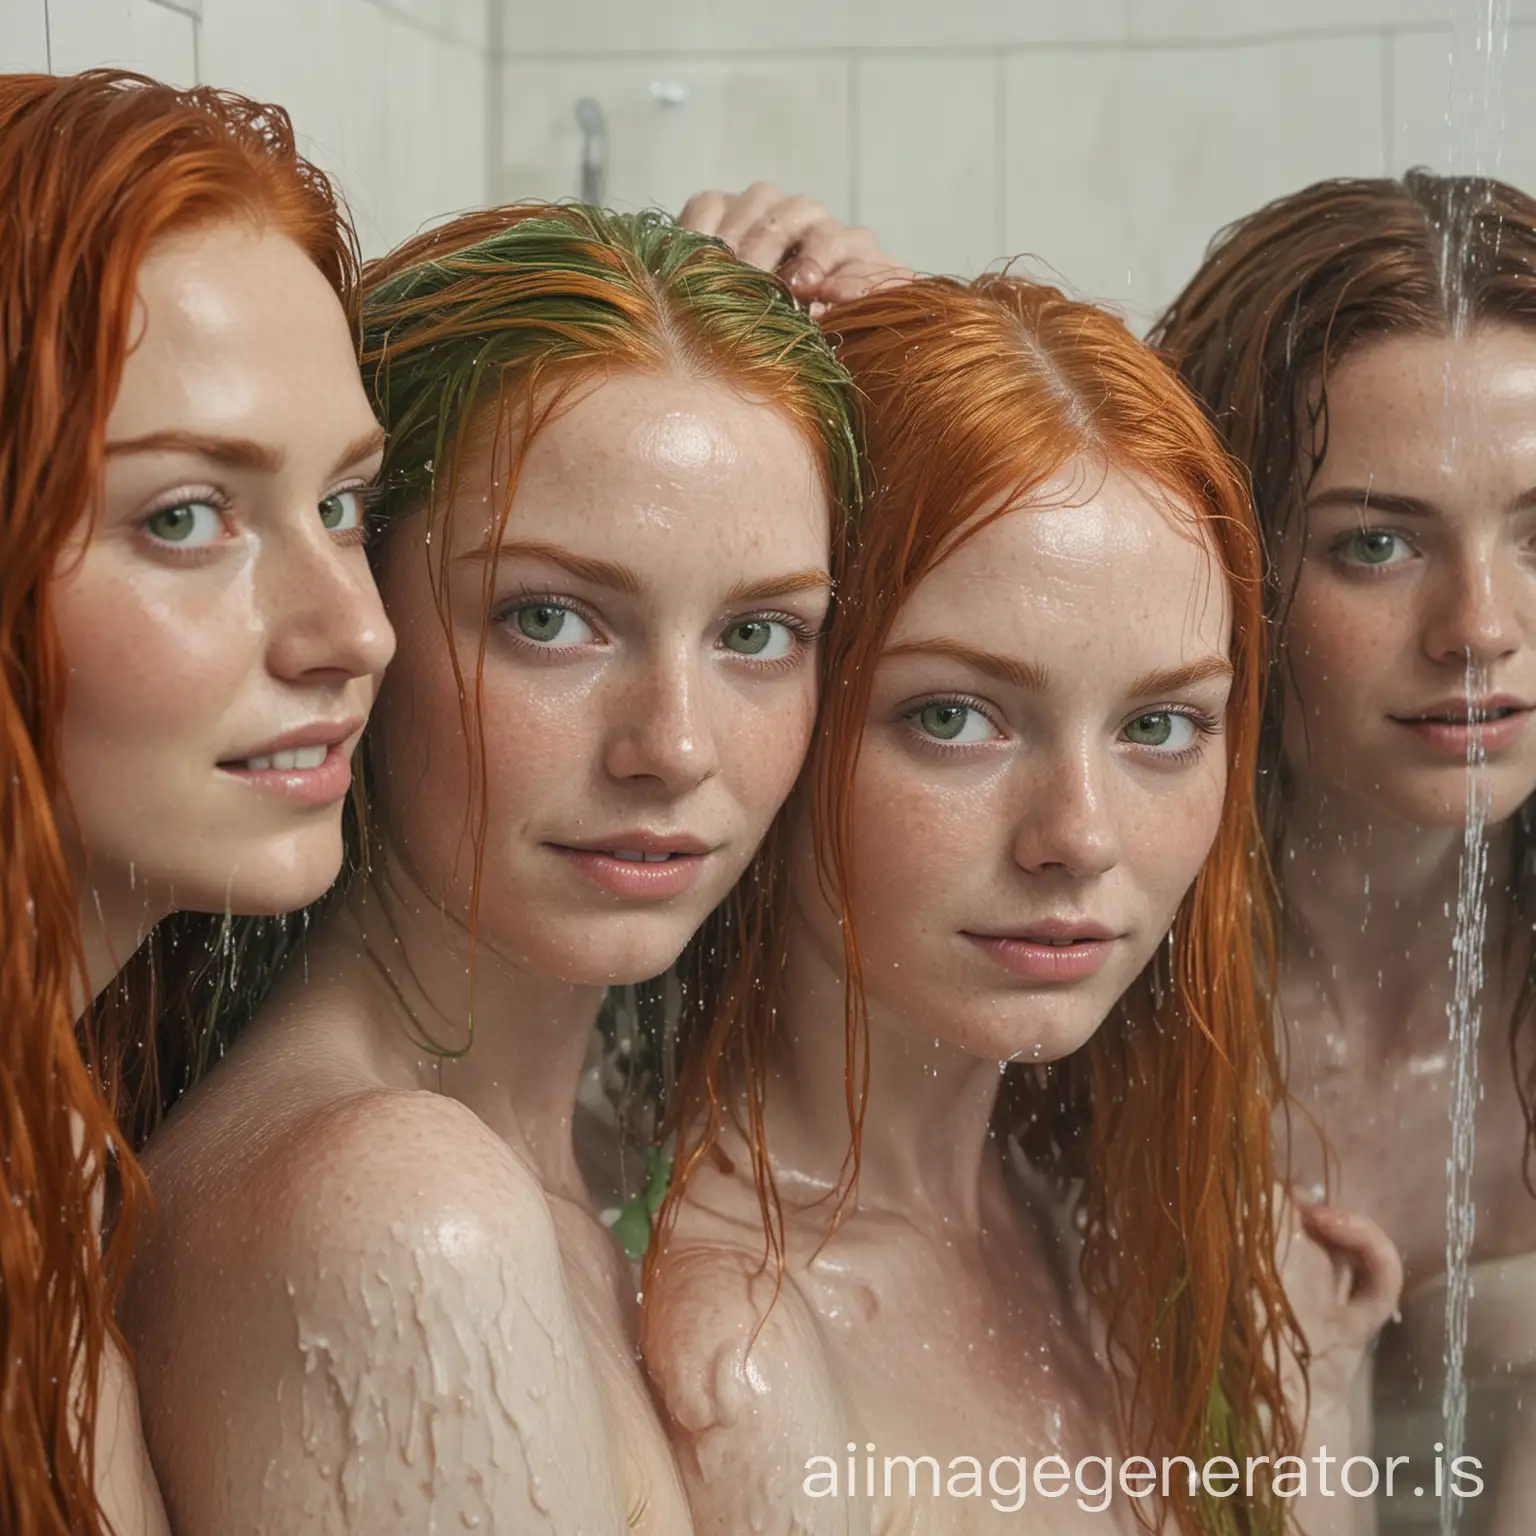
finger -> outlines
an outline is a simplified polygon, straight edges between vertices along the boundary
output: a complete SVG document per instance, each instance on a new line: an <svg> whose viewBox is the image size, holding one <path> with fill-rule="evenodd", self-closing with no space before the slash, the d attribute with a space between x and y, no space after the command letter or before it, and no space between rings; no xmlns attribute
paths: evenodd
<svg viewBox="0 0 1536 1536"><path fill-rule="evenodd" d="M796 252L804 236L817 225L834 222L824 207L808 198L798 196L782 199L765 209L749 229L745 231L737 250L740 258L769 271L777 271L787 257Z"/></svg>
<svg viewBox="0 0 1536 1536"><path fill-rule="evenodd" d="M905 268L895 268L882 264L855 262L846 263L835 271L827 274L819 285L818 296L828 303L838 303L862 297L868 293L910 280L910 274Z"/></svg>
<svg viewBox="0 0 1536 1536"><path fill-rule="evenodd" d="M725 193L715 190L704 190L689 198L678 218L679 225L706 235L716 235L727 211L728 199Z"/></svg>
<svg viewBox="0 0 1536 1536"><path fill-rule="evenodd" d="M740 255L742 243L749 230L776 203L783 201L785 194L776 185L766 182L754 182L742 193L727 198L727 208L716 233Z"/></svg>
<svg viewBox="0 0 1536 1536"><path fill-rule="evenodd" d="M1388 1235L1375 1221L1361 1213L1321 1204L1303 1207L1302 1219L1310 1236L1325 1246L1347 1267L1349 1284L1345 1299L1369 1317L1378 1317L1382 1323L1396 1311L1404 1280L1401 1256Z"/></svg>

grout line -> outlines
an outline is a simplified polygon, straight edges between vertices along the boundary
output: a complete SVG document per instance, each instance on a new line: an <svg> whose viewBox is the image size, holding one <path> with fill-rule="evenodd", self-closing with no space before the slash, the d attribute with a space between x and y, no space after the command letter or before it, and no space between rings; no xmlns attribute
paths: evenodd
<svg viewBox="0 0 1536 1536"><path fill-rule="evenodd" d="M1297 43L1379 39L1385 29L1397 36L1450 36L1448 27L1427 23L1390 26L1364 24L1332 28L1322 27L1228 37L1194 37L1174 39L1136 39L951 44L943 45L850 45L815 48L778 47L597 49L507 49L506 58L519 63L732 62L778 59L911 58L965 58L1000 47L1011 54L1116 53L1176 53L1196 51L1234 51ZM1511 31L1536 29L1536 20L1511 22Z"/></svg>
<svg viewBox="0 0 1536 1536"><path fill-rule="evenodd" d="M403 24L419 34L437 41L478 52L476 44L445 29L432 26L413 14L400 8L389 0L365 0L381 13Z"/></svg>
<svg viewBox="0 0 1536 1536"><path fill-rule="evenodd" d="M1396 141L1396 120L1394 62L1393 56L1394 38L1391 32L1383 33L1381 45L1381 73L1383 128L1383 151L1385 175L1396 178L1400 173Z"/></svg>
<svg viewBox="0 0 1536 1536"><path fill-rule="evenodd" d="M200 21L200 0L150 0L151 3L162 9L187 17L196 23Z"/></svg>
<svg viewBox="0 0 1536 1536"><path fill-rule="evenodd" d="M488 205L498 205L506 200L505 183L505 68L504 43L505 19L502 0L484 0L486 10L485 105L484 109L485 143L484 194Z"/></svg>
<svg viewBox="0 0 1536 1536"><path fill-rule="evenodd" d="M51 42L51 19L49 11L49 0L42 0L44 25L45 29L45 56L48 73L53 73Z"/></svg>
<svg viewBox="0 0 1536 1536"><path fill-rule="evenodd" d="M1006 249L1009 218L1009 175L1008 55L1000 49L994 59L994 132L995 154L994 177L994 226L993 249L1000 251Z"/></svg>
<svg viewBox="0 0 1536 1536"><path fill-rule="evenodd" d="M860 129L860 112L861 64L857 56L848 60L847 115L849 151L848 224L857 226L860 222L860 191L862 183L862 139Z"/></svg>

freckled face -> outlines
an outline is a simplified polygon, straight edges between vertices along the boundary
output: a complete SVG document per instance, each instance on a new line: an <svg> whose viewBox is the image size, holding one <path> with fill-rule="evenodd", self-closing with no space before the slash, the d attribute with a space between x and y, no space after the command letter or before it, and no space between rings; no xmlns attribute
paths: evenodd
<svg viewBox="0 0 1536 1536"><path fill-rule="evenodd" d="M1284 634L1284 752L1298 778L1361 807L1420 825L1458 825L1466 818L1468 737L1487 754L1480 777L1492 793L1492 819L1508 817L1536 788L1536 558L1536 331L1494 326L1460 340L1408 335L1370 342L1341 362L1328 381L1328 449L1291 542L1281 551L1281 574L1296 587ZM1474 664L1472 703L1491 706L1468 717L1468 660Z"/></svg>
<svg viewBox="0 0 1536 1536"><path fill-rule="evenodd" d="M918 1032L993 1059L1053 1060L1083 1045L1150 959L1211 847L1220 819L1227 776L1222 727L1229 686L1229 595L1213 556L1141 481L1083 465L1041 496L1041 505L1011 512L981 530L921 583L897 618L877 671L853 793L853 908L872 1008ZM841 967L841 935L817 882L806 816L797 816L793 863L798 922L827 965Z"/></svg>
<svg viewBox="0 0 1536 1536"><path fill-rule="evenodd" d="M452 654L474 690L482 632L486 640L478 703L488 780L478 939L533 972L579 983L628 983L661 973L743 871L795 780L807 746L816 703L815 639L828 609L830 514L813 450L801 431L774 408L711 380L620 373L586 389L534 439L516 487L494 572L483 555L505 493L505 468L486 447L464 470L451 511L452 556L446 573L454 653L446 646L430 588L443 537L427 546L425 513L391 531L380 585L402 641L377 713L373 744L381 831L421 888L467 921L473 872L472 783Z"/></svg>
<svg viewBox="0 0 1536 1536"><path fill-rule="evenodd" d="M363 392L345 316L321 274L290 239L222 224L162 241L147 254L138 276L136 337L107 426L107 465L98 516L62 559L50 597L69 672L62 729L65 779L75 823L69 835L72 860L105 905L270 913L297 908L322 894L338 872L349 757L394 644L360 544L361 492L378 468L382 438ZM297 732L296 756L271 758Z"/></svg>

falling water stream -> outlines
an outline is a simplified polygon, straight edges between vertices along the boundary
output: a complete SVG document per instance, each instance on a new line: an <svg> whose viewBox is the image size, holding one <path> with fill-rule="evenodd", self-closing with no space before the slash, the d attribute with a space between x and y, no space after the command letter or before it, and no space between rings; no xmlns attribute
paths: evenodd
<svg viewBox="0 0 1536 1536"><path fill-rule="evenodd" d="M1489 789L1484 748L1469 732L1465 832L1460 864L1452 957L1453 997L1447 1011L1451 1050L1449 1105L1451 1138L1447 1161L1445 1374L1442 1400L1443 1464L1452 1467L1465 1446L1467 1411L1465 1356L1471 1288L1469 1269L1477 1221L1472 1189L1487 912ZM1504 126L1502 85L1509 33L1510 0L1454 0L1447 124L1447 163L1453 171L1492 176L1498 173ZM1468 295L1463 281L1465 244L1475 206L1457 207L1442 234L1446 303L1455 335L1464 333L1470 320ZM1477 430L1455 393L1448 368L1446 384L1446 453L1450 464ZM1456 1536L1463 1502L1452 1478L1440 1486L1440 1536ZM1467 707L1488 692L1487 676L1469 655L1466 676Z"/></svg>

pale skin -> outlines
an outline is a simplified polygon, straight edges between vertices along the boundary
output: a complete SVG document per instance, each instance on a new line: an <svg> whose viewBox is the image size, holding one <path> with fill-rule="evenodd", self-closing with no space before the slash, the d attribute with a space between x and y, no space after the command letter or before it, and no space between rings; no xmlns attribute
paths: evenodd
<svg viewBox="0 0 1536 1536"><path fill-rule="evenodd" d="M323 893L340 864L340 795L319 799L294 772L301 796L252 781L238 761L287 731L365 718L394 641L356 536L361 492L377 469L381 438L362 391L342 309L321 275L289 239L222 224L164 239L149 250L138 272L134 342L106 428L107 463L99 504L59 566L51 598L69 675L61 738L71 814L60 827L76 879L86 971L79 1001L102 992L157 921L178 909L275 913ZM169 1526L145 1447L131 1366L110 1344L103 1373L96 1441L98 1496L117 1536L161 1536Z"/></svg>
<svg viewBox="0 0 1536 1536"><path fill-rule="evenodd" d="M1309 490L1305 523L1282 556L1298 583L1287 623L1286 754L1297 788L1281 852L1287 926L1281 1002L1290 1027L1292 1083L1333 1147L1330 1194L1378 1219L1402 1254L1409 1294L1443 1274L1446 1253L1445 1166L1449 1137L1451 951L1467 795L1465 699L1470 659L1477 699L1502 699L1510 711L1478 774L1489 800L1489 900L1472 1193L1477 1212L1473 1264L1536 1254L1536 1209L1520 1173L1525 1128L1508 1059L1509 1019L1529 954L1529 937L1514 929L1507 893L1513 815L1536 786L1536 510L1536 335L1497 325L1456 340L1425 335L1373 341L1344 359L1330 375L1328 452ZM1322 1142L1300 1116L1293 1134L1298 1182L1324 1189ZM1529 1506L1513 1482L1499 1493L1494 1530L1523 1530ZM1464 721L1440 746L1406 721L1459 711ZM1536 1462L1536 1435L1526 1428L1512 1453L1519 1478ZM1530 1310L1500 1326L1530 1336ZM1430 1339L1428 1365L1437 1372L1440 1340Z"/></svg>
<svg viewBox="0 0 1536 1536"><path fill-rule="evenodd" d="M1031 1494L1023 1507L988 1482L981 1497L912 1496L901 1462L884 1490L884 1456L934 1456L947 1479L955 1457L977 1457L985 1484L994 1458L1120 1454L1110 1374L1075 1281L1075 1241L1058 1200L1008 1158L989 1130L1003 1059L1053 1060L1083 1045L1153 954L1216 834L1227 778L1221 727L1230 686L1228 597L1207 546L1136 478L1086 462L974 537L927 576L901 611L878 666L854 790L852 898L870 1001L871 1073L856 1196L830 1240L828 1199L847 1153L841 933L818 884L803 806L795 810L790 898L795 912L778 1056L767 1099L767 1145L788 1225L787 1270L775 1305L751 1168L739 1139L727 1142L732 1171L703 1170L658 1267L647 1320L647 1360L671 1423L698 1530L813 1533L1138 1530L1133 1505L1121 1494L1095 1495L1096 1469L1064 1499ZM1094 925L1104 936L1101 964L1076 980L1040 980L1007 963L1051 919ZM844 1464L853 1443L862 1480L866 1446L875 1448L875 1497L816 1496L805 1480L813 1456Z"/></svg>
<svg viewBox="0 0 1536 1536"><path fill-rule="evenodd" d="M505 491L504 462L482 441L463 470L453 506L408 516L388 532L380 586L404 640L377 710L374 870L320 928L249 1030L148 1149L163 1220L136 1277L129 1308L156 1459L179 1532L505 1530L687 1532L685 1496L635 1354L635 1280L590 1199L571 1135L579 1074L604 987L660 973L741 873L793 782L808 740L815 706L815 639L828 605L829 508L812 448L794 423L718 381L669 373L590 380L535 439L515 492L487 607L485 553ZM458 693L429 581L451 521L452 642L470 679L487 625L479 730L489 784L474 961L474 1044L468 1038L469 775ZM650 865L612 856L683 839L692 850ZM465 1054L448 1060L421 1047L424 1039Z"/></svg>

